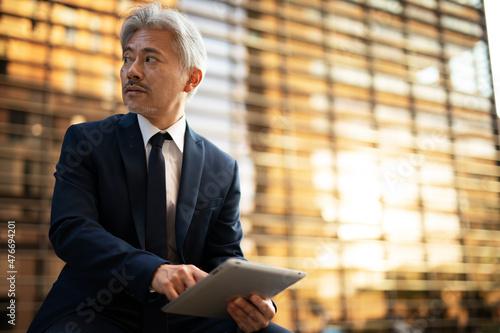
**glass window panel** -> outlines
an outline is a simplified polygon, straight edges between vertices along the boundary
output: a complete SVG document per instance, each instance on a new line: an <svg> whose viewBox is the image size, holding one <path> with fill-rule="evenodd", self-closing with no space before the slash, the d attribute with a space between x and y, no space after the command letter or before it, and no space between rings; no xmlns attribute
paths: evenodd
<svg viewBox="0 0 500 333"><path fill-rule="evenodd" d="M422 36L410 33L407 40L407 46L410 50L415 51L428 53L432 55L438 55L441 51L441 46L437 40Z"/></svg>
<svg viewBox="0 0 500 333"><path fill-rule="evenodd" d="M402 47L405 45L405 38L402 31L397 30L386 26L375 23L370 23L370 35L372 39L377 40L383 41L387 43Z"/></svg>
<svg viewBox="0 0 500 333"><path fill-rule="evenodd" d="M412 148L414 139L412 134L408 128L402 128L382 126L377 130L377 141L382 149L388 146L395 146Z"/></svg>
<svg viewBox="0 0 500 333"><path fill-rule="evenodd" d="M490 115L486 113L476 114L466 113L460 110L454 110L453 129L455 134L459 135L464 134L478 135L484 137L491 137L493 143L493 128L491 123L489 120Z"/></svg>
<svg viewBox="0 0 500 333"><path fill-rule="evenodd" d="M411 123L411 116L409 110L401 108L399 108L378 104L375 107L375 115L378 122L397 123L401 124L410 125ZM406 129L409 130L409 128Z"/></svg>
<svg viewBox="0 0 500 333"><path fill-rule="evenodd" d="M102 28L100 29L101 33L114 34L118 33L117 32L118 23L118 19L116 16L106 15L102 17L101 18L101 26Z"/></svg>
<svg viewBox="0 0 500 333"><path fill-rule="evenodd" d="M414 267L417 266L424 261L424 249L422 246L402 243L389 243L386 245L387 253L388 266L392 269L398 270L403 266L410 266Z"/></svg>
<svg viewBox="0 0 500 333"><path fill-rule="evenodd" d="M426 68L419 71L415 73L415 77L414 81L420 84L429 85L435 85L439 83L440 81L440 72L437 66L430 66Z"/></svg>
<svg viewBox="0 0 500 333"><path fill-rule="evenodd" d="M406 81L401 78L393 76L382 74L374 74L374 86L377 90L389 92L401 95L408 95L410 90L410 86Z"/></svg>
<svg viewBox="0 0 500 333"><path fill-rule="evenodd" d="M400 63L405 61L406 57L406 55L403 49L393 47L376 43L377 44L372 44L372 55L376 58L393 61L394 62L398 62Z"/></svg>
<svg viewBox="0 0 500 333"><path fill-rule="evenodd" d="M376 8L389 12L396 14L401 14L403 11L403 7L400 3L395 1L375 0L367 0L367 4Z"/></svg>
<svg viewBox="0 0 500 333"><path fill-rule="evenodd" d="M351 19L347 17L337 15L329 14L326 23L327 27L335 31L344 33L349 35L360 36L364 36L366 28L364 22L356 20Z"/></svg>
<svg viewBox="0 0 500 333"><path fill-rule="evenodd" d="M197 26L203 34L206 34L210 36L217 36L224 37L228 35L232 29L232 25L227 22L199 16L192 16L192 20Z"/></svg>
<svg viewBox="0 0 500 333"><path fill-rule="evenodd" d="M423 185L421 190L422 198L424 206L428 209L432 209L450 212L455 212L457 208L457 194L455 189L451 188L438 187L436 186Z"/></svg>
<svg viewBox="0 0 500 333"><path fill-rule="evenodd" d="M483 34L483 30L479 24L472 23L472 22L460 19L446 15L442 15L441 18L441 23L443 27L463 33L477 37L479 37Z"/></svg>
<svg viewBox="0 0 500 333"><path fill-rule="evenodd" d="M484 98L479 96L469 95L461 93L455 92L451 92L449 96L451 104L458 107L477 110L487 112L489 113L491 110L492 104L490 99Z"/></svg>
<svg viewBox="0 0 500 333"><path fill-rule="evenodd" d="M337 234L340 239L347 240L359 240L378 239L381 237L382 233L380 226L367 225L361 224L341 224L338 228ZM366 216L349 216L343 216L346 214L341 210L340 220L344 221L348 221L359 220L366 218Z"/></svg>
<svg viewBox="0 0 500 333"><path fill-rule="evenodd" d="M23 6L19 5L19 2L13 1L3 1L0 5L1 10L6 12L15 13L24 16L29 16L33 14L33 13L37 8L37 2L35 1L24 1L22 5Z"/></svg>
<svg viewBox="0 0 500 333"><path fill-rule="evenodd" d="M422 236L422 227L420 213L415 211L400 210L394 209L384 209L382 220L382 225L386 239L396 242L419 242Z"/></svg>
<svg viewBox="0 0 500 333"><path fill-rule="evenodd" d="M331 34L327 36L327 40L328 46L335 49L340 51L345 52L364 55L367 53L367 47L365 43L361 40L357 38L350 36L339 34ZM339 63L334 61L333 63Z"/></svg>
<svg viewBox="0 0 500 333"><path fill-rule="evenodd" d="M413 70L421 70L425 69L429 67L437 67L439 70L441 67L441 63L440 59L435 57L411 52L407 54L407 60L409 65L415 69Z"/></svg>
<svg viewBox="0 0 500 333"><path fill-rule="evenodd" d="M461 92L471 93L476 91L476 87L474 65L474 61L472 51L469 50L461 53L461 54L450 59L449 63L450 69L450 78L454 89Z"/></svg>
<svg viewBox="0 0 500 333"><path fill-rule="evenodd" d="M303 64L302 63L301 68L307 67L309 69L309 73L316 77L324 77L328 75L328 66L325 61L317 59L312 59L314 60L310 60L308 64Z"/></svg>
<svg viewBox="0 0 500 333"><path fill-rule="evenodd" d="M384 254L383 248L381 244L373 243L354 243L352 244L347 244L343 247L342 260L343 267L350 268L356 268L372 270L383 270ZM357 284L354 280L353 283Z"/></svg>
<svg viewBox="0 0 500 333"><path fill-rule="evenodd" d="M364 13L363 8L359 5L342 0L340 1L328 2L324 4L328 9L328 11L335 13L340 13L345 14L348 16L359 19L363 19L364 17Z"/></svg>
<svg viewBox="0 0 500 333"><path fill-rule="evenodd" d="M456 215L439 213L433 212L426 212L424 215L425 227L425 231L428 238L441 238L458 239L460 236L460 221Z"/></svg>
<svg viewBox="0 0 500 333"><path fill-rule="evenodd" d="M479 41L474 48L473 51L475 63L476 75L475 79L477 80L478 92L480 96L485 97L492 97L493 91L490 69L490 62L488 52L488 47L484 41Z"/></svg>
<svg viewBox="0 0 500 333"><path fill-rule="evenodd" d="M328 83L323 80L305 76L301 76L292 74L288 74L286 79L289 88L294 90L298 93L326 93L328 88Z"/></svg>
<svg viewBox="0 0 500 333"><path fill-rule="evenodd" d="M491 141L478 138L458 138L455 142L455 149L457 154L467 156L477 157L489 159L495 159L497 155L497 151Z"/></svg>
<svg viewBox="0 0 500 333"><path fill-rule="evenodd" d="M420 133L417 135L416 146L419 150L425 153L431 154L435 152L450 153L451 147L451 141L449 137L447 137L447 130L443 129L444 130L436 130L430 133Z"/></svg>
<svg viewBox="0 0 500 333"><path fill-rule="evenodd" d="M439 39L439 30L436 26L428 24L423 23L417 20L408 20L406 24L406 27L407 31L411 31L411 33L415 36L420 36L426 39Z"/></svg>
<svg viewBox="0 0 500 333"><path fill-rule="evenodd" d="M286 28L290 34L297 38L302 39L306 39L312 41L316 43L321 43L323 38L323 32L320 27L316 27L309 24L303 24L295 22L286 22Z"/></svg>
<svg viewBox="0 0 500 333"><path fill-rule="evenodd" d="M227 79L223 78L211 77L207 75L203 80L203 85L200 86L197 94L202 94L207 96L210 95L217 95L220 97L224 97L230 99L231 95L236 87L234 83ZM193 99L193 103L198 103L198 102Z"/></svg>
<svg viewBox="0 0 500 333"><path fill-rule="evenodd" d="M414 205L418 202L419 192L417 178L416 166L408 159L397 159L385 158L381 160L380 171L381 179L380 179L382 199L385 204L402 205Z"/></svg>
<svg viewBox="0 0 500 333"><path fill-rule="evenodd" d="M453 263L460 262L462 254L460 247L455 245L439 244L433 243L431 244L427 244L427 252L428 264L432 266L447 265Z"/></svg>
<svg viewBox="0 0 500 333"><path fill-rule="evenodd" d="M450 0L452 1L445 0L441 0L441 9L445 12L449 13L476 21L480 19L480 15L479 17L478 12L467 6L472 6L477 8L481 8L482 4L482 0Z"/></svg>
<svg viewBox="0 0 500 333"><path fill-rule="evenodd" d="M438 23L438 19L436 13L432 11L421 8L414 6L409 5L405 7L405 12L407 16L415 19L422 20L431 24L435 25Z"/></svg>
<svg viewBox="0 0 500 333"><path fill-rule="evenodd" d="M292 3L288 3L283 9L282 14L283 14L292 19L313 21L317 21L321 19L321 13L318 9L311 8L314 1L310 1L306 3L301 3L305 6L297 5ZM305 7L307 4L309 8Z"/></svg>
<svg viewBox="0 0 500 333"><path fill-rule="evenodd" d="M288 45L292 54L296 55L300 55L301 57L305 57L320 58L320 59L324 58L324 48L316 44L309 43L297 40L291 40Z"/></svg>
<svg viewBox="0 0 500 333"><path fill-rule="evenodd" d="M319 280L319 284L317 289L318 297L326 299L339 297L342 294L340 289L341 283L340 279L339 274L331 272L322 275L322 276Z"/></svg>
<svg viewBox="0 0 500 333"><path fill-rule="evenodd" d="M340 136L344 138L349 138L359 140L363 140L371 142L375 142L375 136L376 134L371 124L366 122L354 121L345 121L337 120L334 124L334 130L336 135Z"/></svg>
<svg viewBox="0 0 500 333"><path fill-rule="evenodd" d="M352 282L352 286L357 292L349 297L349 301L346 302L347 306L347 320L354 322L362 322L371 321L371 319L382 316L387 313L387 303L383 301L384 293L379 291L371 291L369 286L382 283L383 273L379 272L354 272L348 275L347 279Z"/></svg>
<svg viewBox="0 0 500 333"><path fill-rule="evenodd" d="M52 8L51 20L55 23L61 23L67 26L72 26L75 24L77 17L77 10L74 9L64 5L59 4L55 4Z"/></svg>
<svg viewBox="0 0 500 333"><path fill-rule="evenodd" d="M347 113L351 115L366 118L371 116L371 106L368 102L364 102L359 100L343 98L335 98L333 102L334 108L336 112L343 113Z"/></svg>
<svg viewBox="0 0 500 333"><path fill-rule="evenodd" d="M342 201L340 204L338 217L341 222L346 223L371 224L379 222L381 211L381 206L378 197L371 197L367 194L361 198L353 199L352 196L342 194ZM370 228L366 228L359 226L347 227L342 230L344 236L349 235L348 237L352 239L356 237L355 235L358 234L371 238L378 238L380 234L378 227ZM341 186L348 182L350 181L345 181ZM344 175L339 178L346 178ZM373 180L371 183L376 184ZM362 211L359 207L363 207ZM353 180L351 183L355 183Z"/></svg>
<svg viewBox="0 0 500 333"><path fill-rule="evenodd" d="M422 183L426 184L435 185L446 185L453 188L454 176L454 171L451 164L440 164L432 162L427 160L423 160L421 164L420 171L420 175Z"/></svg>
<svg viewBox="0 0 500 333"><path fill-rule="evenodd" d="M356 68L351 68L338 66L334 66L331 71L332 78L339 82L345 83L366 88L370 86L372 81L371 76L367 70L360 69Z"/></svg>
<svg viewBox="0 0 500 333"><path fill-rule="evenodd" d="M320 111L328 111L330 107L330 103L327 95L325 94L319 94L315 93L310 95L309 102L310 106L314 109Z"/></svg>
<svg viewBox="0 0 500 333"><path fill-rule="evenodd" d="M445 90L439 87L425 86L426 85L415 84L412 88L414 96L417 98L445 104L446 100L446 94Z"/></svg>
<svg viewBox="0 0 500 333"><path fill-rule="evenodd" d="M456 56L460 56L463 52L466 52L470 50L466 47L468 46L460 45L456 44L449 41L444 45L445 55L450 59Z"/></svg>
<svg viewBox="0 0 500 333"><path fill-rule="evenodd" d="M17 61L23 61L28 62L34 64L41 64L46 60L49 50L46 45L40 45L19 40L11 39L7 46L7 57L10 59L14 59ZM37 57L33 57L32 54L37 54Z"/></svg>
<svg viewBox="0 0 500 333"><path fill-rule="evenodd" d="M414 3L418 5L424 6L428 8L434 9L437 8L438 4L437 5L437 0L408 0L408 2Z"/></svg>
<svg viewBox="0 0 500 333"><path fill-rule="evenodd" d="M6 35L9 36L21 38L27 38L31 37L32 31L32 26L33 28L32 22L28 19L15 17L11 16L3 15L0 18L0 29L5 32Z"/></svg>

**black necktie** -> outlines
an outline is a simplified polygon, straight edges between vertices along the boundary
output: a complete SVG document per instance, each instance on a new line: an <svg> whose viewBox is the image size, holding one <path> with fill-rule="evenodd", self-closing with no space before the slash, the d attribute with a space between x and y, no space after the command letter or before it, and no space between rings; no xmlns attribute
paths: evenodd
<svg viewBox="0 0 500 333"><path fill-rule="evenodd" d="M167 238L166 197L165 164L162 152L162 147L165 140L172 140L171 136L167 133L163 134L159 132L150 139L151 147L148 166L147 206L145 232L146 236L145 245L146 250L151 252L159 256L164 259L167 259Z"/></svg>

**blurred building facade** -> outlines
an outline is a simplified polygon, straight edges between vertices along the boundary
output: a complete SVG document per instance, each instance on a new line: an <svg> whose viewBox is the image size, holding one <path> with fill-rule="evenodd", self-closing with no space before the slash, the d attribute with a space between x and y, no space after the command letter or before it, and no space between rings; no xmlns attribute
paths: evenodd
<svg viewBox="0 0 500 333"><path fill-rule="evenodd" d="M308 271L309 277L276 298L279 309L276 322L296 332L491 332L500 328L500 164L498 132L482 2L478 0L202 0L163 1L187 13L203 31L209 55L209 69L197 95L188 105L187 118L191 125L240 161L242 188L242 221L246 235L243 246L248 259ZM118 14L135 1L123 0L0 0L0 239L2 246L0 293L0 330L24 332L63 264L53 253L47 237L54 170L65 130L72 123L100 119L115 113L123 113L118 72L121 65L121 51L117 35L120 22ZM8 301L7 221L16 221L16 326L9 325L5 314Z"/></svg>

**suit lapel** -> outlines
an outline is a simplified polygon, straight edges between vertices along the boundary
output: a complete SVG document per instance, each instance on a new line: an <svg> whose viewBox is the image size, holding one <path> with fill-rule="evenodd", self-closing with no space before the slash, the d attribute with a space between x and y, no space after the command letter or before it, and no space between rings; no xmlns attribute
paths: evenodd
<svg viewBox="0 0 500 333"><path fill-rule="evenodd" d="M203 142L199 136L191 130L189 126L186 126L186 130L184 147L182 173L179 188L176 212L176 239L178 252L181 262L185 262L185 254L182 250L186 235L190 225L197 201L204 161L204 146Z"/></svg>
<svg viewBox="0 0 500 333"><path fill-rule="evenodd" d="M144 145L136 115L129 113L121 118L116 134L120 150L125 167L126 179L134 223L140 244L144 250L145 244L145 227L147 180L147 169ZM181 262L185 262L185 256L182 250L185 238L193 216L197 201L204 161L204 144L200 137L187 126L185 136L182 171L179 188L176 211L176 239L178 252Z"/></svg>
<svg viewBox="0 0 500 333"><path fill-rule="evenodd" d="M133 218L140 245L144 250L145 244L145 224L146 204L147 182L147 169L144 145L141 132L138 123L136 115L129 113L122 117L118 125L116 134L119 147L124 164L130 204L131 205Z"/></svg>

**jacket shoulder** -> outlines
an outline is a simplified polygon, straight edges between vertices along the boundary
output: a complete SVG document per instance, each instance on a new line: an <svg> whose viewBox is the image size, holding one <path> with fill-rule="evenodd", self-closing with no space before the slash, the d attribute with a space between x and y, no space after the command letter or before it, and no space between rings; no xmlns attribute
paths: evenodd
<svg viewBox="0 0 500 333"><path fill-rule="evenodd" d="M110 132L114 130L116 125L120 123L121 121L133 116L128 114L116 114L100 120L99 120L80 123L73 126L79 127L82 130L100 129L104 132L108 131Z"/></svg>

